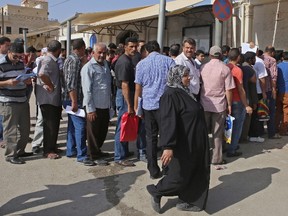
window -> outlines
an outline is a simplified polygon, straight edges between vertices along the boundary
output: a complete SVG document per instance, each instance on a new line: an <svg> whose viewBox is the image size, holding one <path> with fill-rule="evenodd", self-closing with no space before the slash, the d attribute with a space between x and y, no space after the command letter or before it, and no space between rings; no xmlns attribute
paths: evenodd
<svg viewBox="0 0 288 216"><path fill-rule="evenodd" d="M211 26L191 26L193 27L188 27L184 28L184 39L187 38L192 38L196 41L197 45L197 49L200 49L207 53L209 52L209 49L212 45L211 40L212 42L212 39Z"/></svg>
<svg viewBox="0 0 288 216"><path fill-rule="evenodd" d="M10 26L6 26L6 34L12 34L12 28Z"/></svg>
<svg viewBox="0 0 288 216"><path fill-rule="evenodd" d="M25 29L27 34L28 32L28 28L19 28L19 34L23 34L23 32Z"/></svg>

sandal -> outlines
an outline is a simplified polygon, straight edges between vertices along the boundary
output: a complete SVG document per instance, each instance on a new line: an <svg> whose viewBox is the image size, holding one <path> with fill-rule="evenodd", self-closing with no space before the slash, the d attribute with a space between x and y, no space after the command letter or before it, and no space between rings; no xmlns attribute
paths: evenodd
<svg viewBox="0 0 288 216"><path fill-rule="evenodd" d="M227 164L227 161L223 159L221 162L217 163L210 163L213 165L222 165Z"/></svg>
<svg viewBox="0 0 288 216"><path fill-rule="evenodd" d="M0 141L0 146L1 148L5 148L6 146L6 142L4 141Z"/></svg>
<svg viewBox="0 0 288 216"><path fill-rule="evenodd" d="M48 153L43 156L49 159L60 159L61 157L61 156L55 153Z"/></svg>
<svg viewBox="0 0 288 216"><path fill-rule="evenodd" d="M125 160L120 161L114 162L117 164L122 166L129 167L135 166L135 164L131 161Z"/></svg>

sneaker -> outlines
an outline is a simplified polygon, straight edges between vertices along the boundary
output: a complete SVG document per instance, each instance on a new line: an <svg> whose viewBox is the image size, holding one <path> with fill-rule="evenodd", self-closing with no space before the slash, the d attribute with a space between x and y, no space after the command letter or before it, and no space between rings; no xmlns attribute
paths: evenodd
<svg viewBox="0 0 288 216"><path fill-rule="evenodd" d="M258 121L269 121L270 120L270 116L266 115L261 115L263 116L258 117Z"/></svg>
<svg viewBox="0 0 288 216"><path fill-rule="evenodd" d="M266 140L264 138L260 137L250 137L249 140L251 142L255 142L262 143Z"/></svg>
<svg viewBox="0 0 288 216"><path fill-rule="evenodd" d="M108 161L102 159L98 159L94 161L98 166L108 166L109 165Z"/></svg>
<svg viewBox="0 0 288 216"><path fill-rule="evenodd" d="M82 161L78 161L81 162L83 162L84 166L95 166L96 164L94 161L88 158L86 158Z"/></svg>

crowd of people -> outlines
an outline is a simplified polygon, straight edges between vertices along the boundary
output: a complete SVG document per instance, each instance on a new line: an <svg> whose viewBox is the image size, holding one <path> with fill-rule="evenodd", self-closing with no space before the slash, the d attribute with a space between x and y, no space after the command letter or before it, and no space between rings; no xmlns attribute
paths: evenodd
<svg viewBox="0 0 288 216"><path fill-rule="evenodd" d="M127 112L130 116L139 115L139 127L137 139L137 158L146 163L151 179L161 178L157 185L148 185L147 190L151 196L153 209L158 213L162 210L160 204L162 196L179 196L178 210L199 211L205 208L209 188L210 164L218 168L227 162L222 154L226 152L226 158L241 156L239 141L264 142L264 123L267 123L268 139L279 139L287 134L288 118L287 106L288 80L288 52L283 52L280 59L275 59L276 49L268 45L262 53L252 41L249 45L250 50L245 51L227 46L211 46L208 58L203 50L196 50L196 41L189 37L180 44L171 45L168 54L163 54L157 41L145 41L130 37L126 38L125 43L117 45L98 42L92 47L87 48L83 39L77 39L72 42L72 53L67 56L59 41L53 40L38 52L32 45L24 53L23 40L16 40L12 43L8 37L0 37L0 119L2 123L0 129L1 147L5 148L5 161L15 164L25 164L24 158L43 152L43 157L51 159L59 159L63 150L58 148L57 140L62 110L68 111L66 150L66 157L76 157L77 161L87 166L101 165L105 166L109 165L107 159L111 154L101 150L107 135L110 119L117 113L117 118L114 142L114 162L120 166L136 166L129 158L135 153L129 151L129 142L120 141L122 115ZM30 110L29 99L33 91L33 86L37 104L37 118L31 152L24 151L29 140L30 126ZM227 116L234 117L231 141L228 145L223 138ZM161 150L161 165L159 166L157 155ZM209 132L212 136L209 141Z"/></svg>

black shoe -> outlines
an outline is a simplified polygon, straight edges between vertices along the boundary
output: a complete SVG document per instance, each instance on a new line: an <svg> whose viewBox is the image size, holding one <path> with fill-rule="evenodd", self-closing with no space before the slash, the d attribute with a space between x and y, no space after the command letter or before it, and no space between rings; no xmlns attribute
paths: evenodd
<svg viewBox="0 0 288 216"><path fill-rule="evenodd" d="M33 152L25 152L19 155L17 156L20 157L28 157L33 156Z"/></svg>
<svg viewBox="0 0 288 216"><path fill-rule="evenodd" d="M96 165L93 160L91 160L88 158L87 158L82 161L85 167L86 166L95 166Z"/></svg>
<svg viewBox="0 0 288 216"><path fill-rule="evenodd" d="M228 153L227 151L226 156L229 157L237 157L242 155L242 152L240 152Z"/></svg>
<svg viewBox="0 0 288 216"><path fill-rule="evenodd" d="M41 152L41 150L40 146L34 146L36 147L32 147L32 152L35 154L37 154Z"/></svg>
<svg viewBox="0 0 288 216"><path fill-rule="evenodd" d="M153 180L161 178L163 175L163 174L160 170L156 175L152 176L151 174L150 177L152 180Z"/></svg>
<svg viewBox="0 0 288 216"><path fill-rule="evenodd" d="M160 213L161 209L160 203L161 201L161 197L158 197L153 194L154 189L155 191L155 186L153 185L147 185L146 188L149 193L151 196L151 203L152 207L155 212Z"/></svg>
<svg viewBox="0 0 288 216"><path fill-rule="evenodd" d="M177 203L176 206L177 209L183 211L187 211L198 212L202 210L202 209L192 204L191 204L184 202L179 202L181 203Z"/></svg>
<svg viewBox="0 0 288 216"><path fill-rule="evenodd" d="M17 157L6 157L6 161L11 163L14 164L25 164L25 160L24 162L21 158Z"/></svg>

